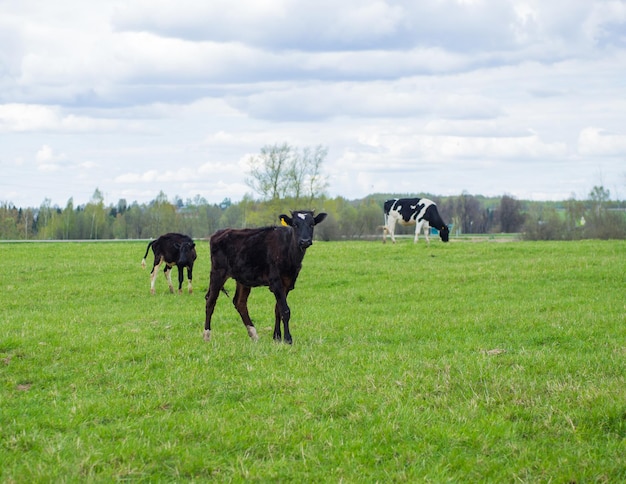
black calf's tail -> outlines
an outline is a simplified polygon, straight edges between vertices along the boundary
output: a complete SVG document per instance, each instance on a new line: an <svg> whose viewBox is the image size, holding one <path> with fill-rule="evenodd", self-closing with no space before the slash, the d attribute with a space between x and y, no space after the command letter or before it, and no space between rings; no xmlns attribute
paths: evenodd
<svg viewBox="0 0 626 484"><path fill-rule="evenodd" d="M156 240L157 239L153 240L148 243L146 251L144 256L142 260L142 266L144 269L146 265L145 260L147 256L150 249Z"/></svg>
<svg viewBox="0 0 626 484"><path fill-rule="evenodd" d="M228 297L230 297L228 291L222 286L220 290ZM209 292L207 292L205 298L205 299L208 298L209 294Z"/></svg>

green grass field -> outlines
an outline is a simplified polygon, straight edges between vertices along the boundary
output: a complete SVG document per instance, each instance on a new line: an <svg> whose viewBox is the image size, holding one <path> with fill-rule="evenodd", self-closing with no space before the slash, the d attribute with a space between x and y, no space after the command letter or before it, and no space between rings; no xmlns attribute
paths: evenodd
<svg viewBox="0 0 626 484"><path fill-rule="evenodd" d="M193 294L169 295L163 276L158 276L156 296L149 295L149 271L140 269L146 242L0 244L2 267L0 343L0 482L223 481L339 482L616 482L626 480L626 241L542 242L432 242L430 247L404 240L395 245L372 242L316 242L309 250L295 290L290 295L294 346L272 342L273 297L266 288L253 289L249 306L261 339L253 344L230 301L221 295L215 311L211 343L203 342L204 299L210 267L208 243L199 242Z"/></svg>

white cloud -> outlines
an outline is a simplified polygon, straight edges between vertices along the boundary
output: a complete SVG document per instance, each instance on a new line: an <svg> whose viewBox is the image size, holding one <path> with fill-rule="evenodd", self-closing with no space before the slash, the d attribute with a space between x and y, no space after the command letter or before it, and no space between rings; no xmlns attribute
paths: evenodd
<svg viewBox="0 0 626 484"><path fill-rule="evenodd" d="M418 78L409 78L398 81L379 81L367 83L354 82L332 83L317 82L294 85L286 83L264 91L230 98L231 104L236 108L258 118L276 120L280 119L304 121L309 120L321 120L334 117L375 118L405 118L428 115L457 119L493 118L500 114L500 108L490 99L478 94L466 92L451 92L441 93L432 86L424 86L423 80Z"/></svg>
<svg viewBox="0 0 626 484"><path fill-rule="evenodd" d="M581 155L588 156L594 156L605 157L618 156L623 158L626 169L626 134L611 133L596 127L587 127L580 132L578 143L578 149Z"/></svg>
<svg viewBox="0 0 626 484"><path fill-rule="evenodd" d="M79 132L110 131L126 129L137 129L130 123L122 123L112 119L101 119L64 113L62 109L58 107L33 104L20 104L12 103L10 104L0 105L0 132L35 132L39 131L58 132Z"/></svg>
<svg viewBox="0 0 626 484"><path fill-rule="evenodd" d="M38 170L45 172L50 172L59 170L67 163L67 156L63 153L57 153L48 145L43 145L37 152L35 156L35 161L36 161Z"/></svg>
<svg viewBox="0 0 626 484"><path fill-rule="evenodd" d="M52 161L55 157L52 152L52 148L46 145L45 145L37 152L36 157L36 161L39 163L46 163Z"/></svg>
<svg viewBox="0 0 626 484"><path fill-rule="evenodd" d="M241 167L238 163L215 162L210 162L202 164L197 171L197 175L203 177L219 175L223 174L234 175L241 173Z"/></svg>
<svg viewBox="0 0 626 484"><path fill-rule="evenodd" d="M0 105L0 131L25 131L44 130L59 124L59 119L58 114L55 110L45 106L22 104L11 104Z"/></svg>
<svg viewBox="0 0 626 484"><path fill-rule="evenodd" d="M598 2L593 5L591 12L583 22L583 30L589 40L602 44L617 44L623 46L626 42L626 36L624 28L626 23L626 3L618 0L611 0L603 2Z"/></svg>
<svg viewBox="0 0 626 484"><path fill-rule="evenodd" d="M31 177L36 204L43 190L55 190L63 203L81 187L89 196L95 187L82 188L91 181L111 196L151 198L160 190L183 197L199 194L212 201L245 193L246 160L266 144L286 142L299 147L321 144L330 147L326 168L332 175L330 193L351 197L365 196L371 189L446 192L465 189L535 194L588 192L589 170L601 163L606 177L623 174L626 93L623 81L626 58L626 2L615 0L578 0L547 2L540 0L428 0L417 2L397 0L359 0L306 2L298 0L242 0L235 8L225 0L206 2L195 0L118 0L88 4L74 0L45 3L35 0L0 3L0 125L3 160L24 160L22 164L4 163L3 181ZM530 167L539 167L552 178L542 187ZM565 177L564 163L577 178Z"/></svg>
<svg viewBox="0 0 626 484"><path fill-rule="evenodd" d="M241 42L267 49L315 51L354 50L370 49L375 46L398 49L408 49L419 43L443 45L464 50L483 43L485 38L502 44L508 34L507 19L512 18L513 12L508 3L498 1L482 2L458 2L454 0L427 0L419 2L385 2L378 0L347 0L340 2L321 0L317 2L288 1L239 2L236 10L226 1L201 2L187 1L133 2L128 8L120 9L114 19L116 27L123 30L149 31L166 36L174 36L195 40L208 40L222 42Z"/></svg>
<svg viewBox="0 0 626 484"><path fill-rule="evenodd" d="M238 170L225 164L215 163L206 163L197 168L193 167L181 167L177 169L170 169L161 171L152 169L141 173L135 172L129 172L121 174L115 177L114 181L117 183L130 184L151 184L160 183L164 184L193 183L210 175L226 173L231 174L236 173Z"/></svg>
<svg viewBox="0 0 626 484"><path fill-rule="evenodd" d="M143 173L137 173L131 172L116 176L114 180L117 183L125 184L146 183L152 183L156 181L160 173L156 170L150 170Z"/></svg>

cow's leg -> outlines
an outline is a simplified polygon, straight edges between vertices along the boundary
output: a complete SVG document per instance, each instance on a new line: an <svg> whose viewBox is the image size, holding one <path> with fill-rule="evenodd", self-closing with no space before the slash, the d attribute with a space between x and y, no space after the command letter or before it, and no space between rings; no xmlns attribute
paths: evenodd
<svg viewBox="0 0 626 484"><path fill-rule="evenodd" d="M179 281L178 292L180 294L182 294L182 285L184 277L184 266L178 265L177 264L178 274L178 283Z"/></svg>
<svg viewBox="0 0 626 484"><path fill-rule="evenodd" d="M275 323L273 335L273 339L276 341L281 341L282 339L282 335L280 326L281 320L281 314L278 302L276 302L275 307Z"/></svg>
<svg viewBox="0 0 626 484"><path fill-rule="evenodd" d="M160 265L162 264L163 260L161 257L159 260L155 259L153 267L151 274L151 286L150 290L151 294L155 294L155 284L156 280L159 270Z"/></svg>
<svg viewBox="0 0 626 484"><path fill-rule="evenodd" d="M289 328L290 316L290 309L287 303L287 296L288 292L282 284L278 283L269 287L274 294L276 299L275 312L275 324L273 337L275 341L281 341L281 332L280 323L282 318L284 332L284 341L289 344L292 344L292 339Z"/></svg>
<svg viewBox="0 0 626 484"><path fill-rule="evenodd" d="M390 217L389 221L386 228L390 235L393 244L397 243L396 242L394 232L395 234L395 230L396 220L394 217Z"/></svg>
<svg viewBox="0 0 626 484"><path fill-rule="evenodd" d="M236 291L233 299L233 303L240 315L250 337L253 341L257 341L258 337L256 329L250 318L247 306L247 301L252 288L243 285L238 282L236 287Z"/></svg>
<svg viewBox="0 0 626 484"><path fill-rule="evenodd" d="M167 281L169 287L170 293L173 293L174 291L173 285L171 279L171 266L170 266L166 264L165 268L164 269L164 275Z"/></svg>
<svg viewBox="0 0 626 484"><path fill-rule="evenodd" d="M427 243L429 245L430 242L429 237L430 227L429 223L425 222L423 226L424 235Z"/></svg>
<svg viewBox="0 0 626 484"><path fill-rule="evenodd" d="M211 334L211 320L219 294L227 278L224 272L211 270L210 281L208 290L205 296L206 302L206 311L204 331L204 340L209 342Z"/></svg>
<svg viewBox="0 0 626 484"><path fill-rule="evenodd" d="M192 282L192 269L191 267L187 267L188 285L188 293L191 294L193 293ZM181 285L182 283L182 276L181 278Z"/></svg>
<svg viewBox="0 0 626 484"><path fill-rule="evenodd" d="M417 243L418 241L418 237L419 233L421 230L424 223L424 220L420 220L422 221L416 221L416 227L415 232L414 243Z"/></svg>

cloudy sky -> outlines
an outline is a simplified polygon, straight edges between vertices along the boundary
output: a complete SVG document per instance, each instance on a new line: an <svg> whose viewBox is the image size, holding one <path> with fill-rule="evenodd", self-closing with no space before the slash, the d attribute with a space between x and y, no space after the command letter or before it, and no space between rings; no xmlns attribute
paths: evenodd
<svg viewBox="0 0 626 484"><path fill-rule="evenodd" d="M265 145L286 142L295 147L323 145L329 149L324 167L330 181L329 195L353 199L375 192L503 195L539 200L585 198L594 185L604 185L614 198L626 199L626 0L234 0L110 0L102 2L77 0L0 0L0 201L22 206L38 206L47 198L62 208L72 196L75 205L87 203L98 187L109 205L120 200L149 202L162 191L171 199L201 196L214 203L229 197L236 202L252 190L244 183L249 159Z"/></svg>

